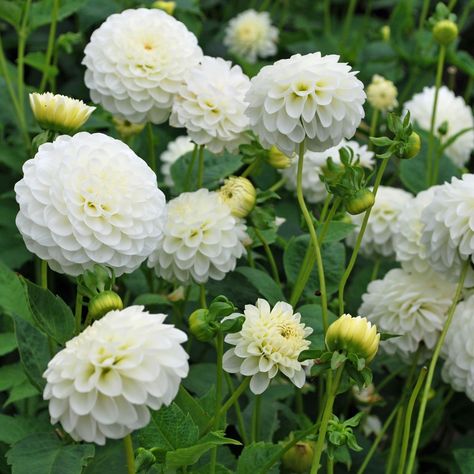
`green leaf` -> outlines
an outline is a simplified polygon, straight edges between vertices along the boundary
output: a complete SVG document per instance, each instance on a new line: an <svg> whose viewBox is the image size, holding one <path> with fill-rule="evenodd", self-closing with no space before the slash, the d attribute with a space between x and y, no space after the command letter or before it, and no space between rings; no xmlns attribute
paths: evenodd
<svg viewBox="0 0 474 474"><path fill-rule="evenodd" d="M17 29L18 29L20 25L21 15L21 9L20 2L14 1L0 0L0 17L7 22Z"/></svg>
<svg viewBox="0 0 474 474"><path fill-rule="evenodd" d="M105 446L95 446L95 456L88 464L82 474L103 474L107 473L114 474L128 474L128 471L123 446L123 440L114 440L108 439Z"/></svg>
<svg viewBox="0 0 474 474"><path fill-rule="evenodd" d="M34 2L31 8L29 25L32 30L51 23L51 14L54 0L42 0L38 2ZM69 0L60 2L60 6L58 14L58 21L60 21L71 15L80 9L89 0Z"/></svg>
<svg viewBox="0 0 474 474"><path fill-rule="evenodd" d="M339 221L332 221L329 225L326 233L324 237L324 243L340 241L347 237L353 230L355 226L350 223ZM318 226L318 236L321 232L323 226Z"/></svg>
<svg viewBox="0 0 474 474"><path fill-rule="evenodd" d="M31 52L27 54L24 58L24 62L28 65L41 72L47 72L49 77L53 77L57 75L59 71L57 67L50 65L46 66L46 55L42 52L37 51L35 52Z"/></svg>
<svg viewBox="0 0 474 474"><path fill-rule="evenodd" d="M22 400L38 395L38 389L29 382L26 378L22 383L14 385L10 392L8 397L3 406L6 407L11 404L20 400Z"/></svg>
<svg viewBox="0 0 474 474"><path fill-rule="evenodd" d="M5 365L0 368L0 391L3 391L11 389L14 386L21 383L26 380L26 376L20 363L14 363L16 364Z"/></svg>
<svg viewBox="0 0 474 474"><path fill-rule="evenodd" d="M313 333L307 337L311 342L310 350L325 351L324 332L322 317L322 309L320 305L314 304L307 304L296 309L301 315L301 321L305 324L313 329ZM328 324L334 322L337 318L333 313L329 312L328 315Z"/></svg>
<svg viewBox="0 0 474 474"><path fill-rule="evenodd" d="M261 270L249 267L238 267L235 271L245 276L250 283L257 289L260 295L269 301L272 306L279 301L284 301L285 298L280 287L268 274Z"/></svg>
<svg viewBox="0 0 474 474"><path fill-rule="evenodd" d="M462 474L474 474L474 448L469 448L467 449L457 449L453 450L453 455L457 466Z"/></svg>
<svg viewBox="0 0 474 474"><path fill-rule="evenodd" d="M240 456L237 467L237 474L263 474L263 468L268 461L280 450L279 446L271 443L257 442L259 443L254 443L245 447ZM270 474L275 474L279 472L279 463L277 461L269 471L264 471Z"/></svg>
<svg viewBox="0 0 474 474"><path fill-rule="evenodd" d="M11 352L15 349L17 348L17 344L16 340L15 335L14 333L3 333L5 334L0 334L0 356L2 356Z"/></svg>
<svg viewBox="0 0 474 474"><path fill-rule="evenodd" d="M336 351L332 353L331 364L331 369L334 370L338 369L346 360L347 358L345 354Z"/></svg>
<svg viewBox="0 0 474 474"><path fill-rule="evenodd" d="M208 424L211 418L197 400L191 396L183 386L180 386L180 388L174 402L184 413L188 413L191 417L193 421L198 427L201 434L204 431Z"/></svg>
<svg viewBox="0 0 474 474"><path fill-rule="evenodd" d="M48 420L35 417L13 416L8 416L0 413L0 442L11 445L17 442L31 434L37 432L52 432L53 428Z"/></svg>
<svg viewBox="0 0 474 474"><path fill-rule="evenodd" d="M94 455L94 445L90 444L66 444L59 440L55 434L35 433L23 439L14 445L7 453L7 463L12 466L12 474L81 474L83 468Z"/></svg>
<svg viewBox="0 0 474 474"><path fill-rule="evenodd" d="M136 305L151 306L155 305L160 306L172 306L172 304L165 296L157 294L146 293L139 296L134 300L133 304Z"/></svg>

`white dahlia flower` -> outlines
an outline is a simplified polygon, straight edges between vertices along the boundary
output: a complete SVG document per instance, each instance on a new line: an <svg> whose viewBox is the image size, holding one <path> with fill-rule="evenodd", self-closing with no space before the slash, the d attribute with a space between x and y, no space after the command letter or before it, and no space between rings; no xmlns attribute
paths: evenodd
<svg viewBox="0 0 474 474"><path fill-rule="evenodd" d="M400 214L405 206L412 198L411 194L401 189L392 187L380 186L377 193L376 197L361 244L360 250L363 255L370 256L375 253L387 257L395 255L394 244L394 240L398 226L398 221ZM351 216L352 221L356 226L353 231L347 238L347 242L349 246L354 247L365 213L360 214Z"/></svg>
<svg viewBox="0 0 474 474"><path fill-rule="evenodd" d="M164 228L164 233L155 252L149 257L148 266L154 267L156 274L167 280L177 280L184 284L194 281L198 283L205 283L209 278L217 280L223 279L225 274L235 269L237 259L245 253L243 242L248 238L245 225L243 221L233 216L230 208L221 199L218 193L201 189L195 192L184 193L169 202L167 206L168 219Z"/></svg>
<svg viewBox="0 0 474 474"><path fill-rule="evenodd" d="M225 342L235 347L225 353L223 359L223 367L225 371L251 377L250 388L254 394L262 394L267 388L272 378L276 376L279 371L290 379L292 383L301 388L306 380L305 368L311 361L299 362L298 358L301 352L309 348L311 342L305 338L314 331L300 322L301 314L293 312L292 306L284 302L278 302L272 309L266 300L258 299L255 305L246 305L244 312L245 321L240 332L226 335ZM235 318L243 315L234 313L230 318Z"/></svg>
<svg viewBox="0 0 474 474"><path fill-rule="evenodd" d="M245 113L248 104L245 100L245 96L250 86L250 81L238 65L232 66L230 61L226 61L221 58L215 58L204 56L198 65L190 69L185 77L185 84L180 88L173 104L172 113L170 117L170 125L177 127L185 127L190 138L199 145L205 145L211 152L220 153L224 148L230 151L235 151L239 145L248 141L244 133L249 127L249 121Z"/></svg>
<svg viewBox="0 0 474 474"><path fill-rule="evenodd" d="M335 164L340 164L339 150L343 147L350 147L354 153L354 159L359 160L359 164L365 168L372 169L375 161L373 152L369 151L366 145L360 145L355 141L349 141L343 140L340 144L323 152L316 152L306 151L304 157L303 166L302 185L303 193L308 203L316 203L324 201L327 195L325 184L321 181L320 177L329 157ZM298 159L293 159L289 168L280 170L280 173L286 178L285 187L291 191L296 191L297 185L297 165Z"/></svg>
<svg viewBox="0 0 474 474"><path fill-rule="evenodd" d="M424 348L422 356L427 356L434 347L442 329L455 291L455 285L448 282L441 275L431 271L420 273L411 273L403 269L392 269L380 280L375 280L368 284L367 292L362 296L362 303L358 313L365 314L370 321L374 323L381 332L401 335L381 342L381 346L387 353L392 354L397 353L406 360L417 351L422 343Z"/></svg>
<svg viewBox="0 0 474 474"><path fill-rule="evenodd" d="M471 153L474 148L474 120L471 108L467 105L462 97L456 97L453 92L445 86L441 86L439 91L435 121L434 133L440 140L443 143L462 130L468 128L472 130L463 134L452 144L446 148L445 153L458 167L464 166L469 159ZM429 131L430 127L434 101L435 87L425 87L422 92L414 95L412 99L405 103L405 109L409 111L412 120L418 124L418 126L424 130ZM438 129L445 121L447 124L447 132L444 136L440 135Z"/></svg>
<svg viewBox="0 0 474 474"><path fill-rule="evenodd" d="M393 243L397 261L400 262L403 268L409 271L423 272L431 268L430 264L427 260L427 251L425 245L421 243L421 238L424 225L421 220L421 214L423 210L432 200L437 186L434 186L421 192L413 199L408 201L400 213L399 212L398 223L393 240Z"/></svg>
<svg viewBox="0 0 474 474"><path fill-rule="evenodd" d="M185 25L163 11L156 9L139 8L126 10L118 14L113 14L92 34L91 39L84 51L85 56L82 62L86 67L85 82L93 101L102 105L106 110L119 117L134 123L150 122L161 123L168 119L174 97L182 83L186 71L198 63L202 56L202 52L193 33L187 30Z"/></svg>
<svg viewBox="0 0 474 474"><path fill-rule="evenodd" d="M52 425L60 421L63 428L76 441L84 441L104 445L107 438L116 439L122 438L130 433L147 425L150 419L149 409L158 410L163 404L169 405L176 396L181 380L188 375L188 355L180 345L187 340L186 334L172 325L163 324L166 314L150 314L141 306L132 306L120 311L111 311L87 328L79 335L66 343L66 347L54 356L43 375L47 382L42 396L49 401L49 410Z"/></svg>
<svg viewBox="0 0 474 474"><path fill-rule="evenodd" d="M396 87L392 81L386 79L382 76L375 74L372 79L372 81L367 88L367 100L374 109L381 111L389 111L398 106L397 96L398 92Z"/></svg>
<svg viewBox="0 0 474 474"><path fill-rule="evenodd" d="M280 60L269 66L263 67L251 81L251 86L246 99L250 104L247 110L251 126L259 137L263 146L269 148L274 145L288 155L298 151L298 145L305 140L307 150L319 152L336 145L344 138L351 139L364 115L363 104L366 97L362 82L356 78L356 74L347 64L338 62L340 56L334 55L321 56L319 52L302 56L297 54L288 59Z"/></svg>
<svg viewBox="0 0 474 474"><path fill-rule="evenodd" d="M171 174L171 167L180 157L194 150L194 144L188 136L179 136L174 140L169 142L165 151L161 154L160 158L162 165L160 169L164 179L165 184L171 188L174 184Z"/></svg>
<svg viewBox="0 0 474 474"><path fill-rule="evenodd" d="M251 63L255 63L258 58L264 58L272 56L276 54L278 37L279 33L277 28L271 24L271 19L268 12L258 12L252 9L249 9L239 14L230 21L225 31L224 45L228 47L230 52L246 60Z"/></svg>
<svg viewBox="0 0 474 474"><path fill-rule="evenodd" d="M27 161L23 167L24 176L15 186L16 198L20 208L15 222L29 250L48 263L53 270L73 276L79 275L97 263L113 268L117 275L134 271L155 249L164 225L166 207L164 194L157 187L155 173L127 145L120 141L99 133L93 134L84 132L71 136L62 135L53 142L41 145L35 157Z"/></svg>
<svg viewBox="0 0 474 474"><path fill-rule="evenodd" d="M474 294L464 301L458 303L442 349L442 355L445 360L442 370L442 377L446 382L450 384L455 391L465 392L468 398L474 402L474 320L473 316L474 298Z"/></svg>
<svg viewBox="0 0 474 474"><path fill-rule="evenodd" d="M430 203L422 211L421 220L424 227L420 243L425 246L427 258L434 269L453 281L457 281L460 275L463 262L469 259L474 263L474 174L464 174L461 179L453 177L451 182L438 186ZM474 285L474 270L469 267L464 286L470 287Z"/></svg>

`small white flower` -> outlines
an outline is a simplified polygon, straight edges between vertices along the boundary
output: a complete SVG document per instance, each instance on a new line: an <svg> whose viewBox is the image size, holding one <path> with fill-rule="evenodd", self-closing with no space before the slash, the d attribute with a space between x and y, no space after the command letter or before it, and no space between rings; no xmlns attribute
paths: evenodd
<svg viewBox="0 0 474 474"><path fill-rule="evenodd" d="M474 127L474 120L471 108L467 105L462 97L456 97L453 92L443 85L439 90L435 122L434 133L443 143L464 129ZM422 92L414 95L412 99L405 103L405 109L410 112L411 119L417 123L424 130L429 131L430 127L434 101L435 87L425 87ZM474 130L465 133L455 140L455 142L446 148L445 153L458 167L464 166L469 159L470 155L474 148ZM442 136L439 134L438 129L445 121L448 125L446 135Z"/></svg>
<svg viewBox="0 0 474 474"><path fill-rule="evenodd" d="M244 133L249 127L249 122L245 112L248 104L245 100L245 96L250 86L250 81L238 65L232 66L230 61L226 61L221 58L215 58L204 56L198 65L190 69L185 77L185 83L179 90L174 102L169 124L175 127L185 127L190 138L199 145L205 145L211 152L220 153L224 148L230 151L235 151L239 145L248 141Z"/></svg>
<svg viewBox="0 0 474 474"><path fill-rule="evenodd" d="M247 113L250 118L251 128L255 131L264 147L269 148L274 145L288 155L298 151L298 145L304 141L308 150L319 152L340 143L343 138L350 139L354 134L364 115L363 104L366 97L362 82L356 78L356 74L347 64L338 62L340 56L334 55L322 56L319 52L302 56L297 54L288 59L280 60L269 66L265 66L251 81L251 86L246 99L250 104Z"/></svg>
<svg viewBox="0 0 474 474"><path fill-rule="evenodd" d="M174 184L171 174L171 167L180 157L194 150L194 144L188 136L181 136L169 142L165 151L161 154L160 158L162 165L160 170L163 176L165 184L171 188Z"/></svg>
<svg viewBox="0 0 474 474"><path fill-rule="evenodd" d="M49 400L49 410L52 425L60 422L63 428L74 440L90 442L103 445L107 438L116 439L122 438L130 433L147 425L150 419L149 409L158 410L163 404L169 405L176 396L181 380L188 375L188 355L180 345L187 340L186 334L170 325L163 324L166 314L150 314L141 306L132 306L123 310L110 312L87 328L79 335L66 343L66 347L54 356L43 375L47 382L43 395L44 399Z"/></svg>
<svg viewBox="0 0 474 474"><path fill-rule="evenodd" d="M246 305L244 312L245 320L240 332L233 334L228 334L225 338L225 342L236 347L225 352L223 359L223 367L225 371L251 377L250 388L253 393L260 394L266 390L271 380L276 376L279 371L289 378L293 384L300 388L303 386L306 378L305 369L309 361L299 362L298 358L301 352L309 348L310 342L306 338L314 331L300 322L301 317L299 313L293 313L293 308L288 303L278 302L272 309L266 300L258 299L256 305ZM241 314L232 314L233 319Z"/></svg>
<svg viewBox="0 0 474 474"><path fill-rule="evenodd" d="M399 216L403 208L412 198L411 194L401 189L392 187L383 186L379 186L376 197L361 244L360 250L363 255L370 256L374 254L378 254L387 257L395 255L394 244L394 239L397 229ZM347 242L349 246L354 247L365 213L360 214L351 216L352 221L356 226L354 230L347 238Z"/></svg>
<svg viewBox="0 0 474 474"><path fill-rule="evenodd" d="M451 183L446 183L437 187L432 200L422 211L421 220L424 227L420 243L425 246L427 258L434 269L443 274L452 281L457 281L460 275L463 262L469 259L474 263L474 174L464 174L461 179L453 177ZM465 286L469 287L474 285L474 271L469 267L465 282Z"/></svg>
<svg viewBox="0 0 474 474"><path fill-rule="evenodd" d="M85 56L82 62L86 67L85 82L93 101L102 105L106 110L119 117L134 123L150 122L161 123L167 120L171 109L173 98L181 85L186 71L198 63L202 56L202 52L193 33L187 30L185 25L163 11L156 9L139 8L126 10L112 15L92 34L91 39L84 52Z"/></svg>
<svg viewBox="0 0 474 474"><path fill-rule="evenodd" d="M217 280L223 279L227 273L235 269L237 259L246 252L243 243L248 237L245 231L246 227L242 220L235 217L231 214L231 209L224 203L216 192L211 192L206 189L201 189L195 192L184 193L169 202L167 206L168 219L164 228L163 236L158 243L157 249L150 257L148 263L149 267L154 267L156 274L170 281L177 280L184 284L194 281L198 283L205 283L209 278Z"/></svg>
<svg viewBox="0 0 474 474"><path fill-rule="evenodd" d="M393 82L384 78L384 77L377 74L373 76L371 84L367 88L367 100L374 109L381 111L389 111L398 106L397 96L398 92Z"/></svg>
<svg viewBox="0 0 474 474"><path fill-rule="evenodd" d="M316 152L306 151L304 157L303 166L302 185L303 193L308 203L318 203L324 201L327 195L325 184L321 181L320 176L323 172L323 169L326 165L330 157L335 164L341 164L339 150L343 147L350 147L354 153L354 161L359 159L359 164L365 168L372 169L375 161L373 152L369 151L366 145L360 145L355 141L349 141L343 140L339 145L330 148L323 152ZM295 158L288 168L279 171L286 179L285 186L288 190L296 192L297 184L297 165L298 159Z"/></svg>
<svg viewBox="0 0 474 474"><path fill-rule="evenodd" d="M430 352L434 347L442 329L455 291L455 286L445 280L443 276L432 271L420 273L410 273L403 269L392 269L380 280L376 280L369 283L367 291L362 297L362 304L358 312L365 314L369 320L376 324L381 332L401 335L381 342L381 347L389 354L397 353L405 359L409 359L423 344L422 357L428 356Z"/></svg>
<svg viewBox="0 0 474 474"><path fill-rule="evenodd" d="M442 349L442 354L445 360L442 370L442 376L445 381L450 384L455 391L465 392L468 398L474 402L474 319L473 315L474 299L474 294L466 300L461 302L457 306Z"/></svg>
<svg viewBox="0 0 474 474"><path fill-rule="evenodd" d="M143 160L122 142L99 133L93 134L82 132L71 137L64 135L57 138L54 142L41 145L35 157L27 161L23 167L24 176L15 186L16 198L20 208L15 222L29 250L48 263L53 270L73 276L79 275L97 263L112 267L118 275L134 271L153 251L162 233L165 217L165 197L156 184L156 176Z"/></svg>
<svg viewBox="0 0 474 474"><path fill-rule="evenodd" d="M271 24L271 19L268 12L257 12L253 9L249 9L239 14L230 21L225 31L224 45L228 47L230 52L246 60L251 63L255 63L258 58L264 58L275 55L277 51L277 44L279 32L277 28Z"/></svg>

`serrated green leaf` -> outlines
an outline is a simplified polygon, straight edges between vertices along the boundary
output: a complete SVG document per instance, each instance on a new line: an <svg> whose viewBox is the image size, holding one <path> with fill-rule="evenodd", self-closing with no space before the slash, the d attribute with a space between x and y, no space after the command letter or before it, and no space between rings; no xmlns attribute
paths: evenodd
<svg viewBox="0 0 474 474"><path fill-rule="evenodd" d="M263 469L268 461L280 450L279 446L271 443L257 442L249 445L245 447L240 456L238 461L236 474L263 474ZM276 462L271 469L265 472L273 474L277 474L279 471L279 462Z"/></svg>
<svg viewBox="0 0 474 474"><path fill-rule="evenodd" d="M0 413L0 442L11 445L17 442L31 434L37 432L52 432L53 428L48 420L37 417L13 416L8 416Z"/></svg>
<svg viewBox="0 0 474 474"><path fill-rule="evenodd" d="M51 21L51 13L53 6L53 0L41 0L37 2L34 2L31 8L29 25L32 30L50 23ZM69 0L61 2L58 14L58 22L78 11L88 0Z"/></svg>
<svg viewBox="0 0 474 474"><path fill-rule="evenodd" d="M209 422L211 417L199 402L189 394L183 386L180 386L178 393L174 401L181 409L183 412L188 413L191 417L193 421L198 427L200 433L203 433Z"/></svg>
<svg viewBox="0 0 474 474"><path fill-rule="evenodd" d="M83 472L83 474L128 474L127 463L125 457L122 440L114 440L108 439L105 446L95 446L95 454L93 459L88 462L87 466Z"/></svg>
<svg viewBox="0 0 474 474"><path fill-rule="evenodd" d="M29 380L25 379L21 383L14 385L10 391L9 395L3 406L6 407L15 402L29 398L39 394L39 392L37 388L31 384Z"/></svg>
<svg viewBox="0 0 474 474"><path fill-rule="evenodd" d="M268 300L271 305L275 304L279 301L284 301L285 298L279 285L266 273L259 269L248 267L238 267L236 271L244 276L257 290L262 297Z"/></svg>
<svg viewBox="0 0 474 474"><path fill-rule="evenodd" d="M462 474L474 474L474 448L468 448L464 449L460 448L462 449L457 449L453 450L453 455L457 466Z"/></svg>
<svg viewBox="0 0 474 474"><path fill-rule="evenodd" d="M0 0L0 18L4 20L9 23L17 29L18 29L20 25L21 15L21 7L18 1L14 1Z"/></svg>
<svg viewBox="0 0 474 474"><path fill-rule="evenodd" d="M13 363L15 364L5 365L0 368L0 391L8 390L15 385L21 383L26 380L26 376L20 363Z"/></svg>

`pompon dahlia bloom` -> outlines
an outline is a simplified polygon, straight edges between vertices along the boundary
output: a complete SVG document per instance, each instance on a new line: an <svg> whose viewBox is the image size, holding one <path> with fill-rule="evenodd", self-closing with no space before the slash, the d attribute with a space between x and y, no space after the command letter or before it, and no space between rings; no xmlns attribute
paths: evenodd
<svg viewBox="0 0 474 474"><path fill-rule="evenodd" d="M35 157L27 161L23 167L24 176L15 186L16 198L20 209L15 221L29 251L47 262L53 270L73 276L78 276L98 262L115 270L116 275L132 272L152 253L162 233L165 217L165 197L156 184L156 176L143 160L122 142L99 133L93 134L83 132L70 137L63 134L53 142L41 145Z"/></svg>
<svg viewBox="0 0 474 474"><path fill-rule="evenodd" d="M383 186L379 186L376 197L361 244L360 250L363 255L370 256L374 254L378 254L386 257L393 256L395 252L394 247L394 240L398 226L398 221L400 214L412 197L410 193L398 188ZM354 230L347 238L348 245L354 247L365 213L360 214L351 216L352 221L356 226Z"/></svg>
<svg viewBox="0 0 474 474"><path fill-rule="evenodd" d="M366 97L362 82L356 78L356 74L347 64L338 62L340 56L334 55L321 56L319 52L305 55L296 54L288 59L280 60L269 66L263 67L251 81L251 87L246 98L250 105L247 110L251 127L259 137L263 146L269 148L274 145L288 155L298 151L298 146L304 139L307 150L320 152L340 143L343 138L350 139L354 134L364 115L363 104Z"/></svg>
<svg viewBox="0 0 474 474"><path fill-rule="evenodd" d="M445 360L442 370L442 377L456 391L464 392L470 400L474 402L474 321L472 310L474 303L474 294L464 301L458 303L442 349L442 355Z"/></svg>
<svg viewBox="0 0 474 474"><path fill-rule="evenodd" d="M160 170L163 176L165 184L171 188L174 184L171 174L171 167L180 157L194 150L194 144L188 136L181 136L169 142L165 151L161 154L160 159L162 163Z"/></svg>
<svg viewBox="0 0 474 474"><path fill-rule="evenodd" d="M398 93L397 89L392 81L386 79L382 76L375 74L372 79L372 81L367 88L367 100L374 109L381 111L389 111L398 106L397 97Z"/></svg>
<svg viewBox="0 0 474 474"><path fill-rule="evenodd" d="M215 58L206 56L201 59L199 64L189 70L185 77L185 82L179 90L174 102L170 119L170 125L177 127L185 127L190 138L199 145L205 145L211 152L220 153L224 148L230 151L235 151L239 145L248 141L244 133L249 127L249 122L245 112L248 104L244 98L250 86L250 81L238 65L232 66L230 61L226 61L221 58Z"/></svg>
<svg viewBox="0 0 474 474"><path fill-rule="evenodd" d="M335 163L340 163L339 150L343 147L350 147L354 153L354 158L359 160L360 165L366 168L371 169L374 163L374 153L368 150L366 145L360 145L355 141L349 141L343 140L340 144L323 152L316 152L306 151L304 157L303 166L302 185L303 193L308 203L318 203L324 201L327 195L325 184L321 181L320 176L323 172L323 169L326 165L329 158ZM281 174L286 178L285 187L291 191L296 191L297 187L297 159L291 161L290 167L280 170Z"/></svg>
<svg viewBox="0 0 474 474"><path fill-rule="evenodd" d="M108 111L120 118L128 120L133 123L151 122L159 124L167 120L171 109L173 98L182 83L183 77L187 70L197 64L202 56L202 52L193 33L187 30L185 25L163 11L156 9L139 8L126 10L118 14L111 15L93 34L84 52L85 56L82 62L86 67L85 82L93 101L100 104Z"/></svg>
<svg viewBox="0 0 474 474"><path fill-rule="evenodd" d="M427 258L434 269L443 274L452 281L457 281L460 275L463 262L469 259L474 263L474 174L464 174L461 179L453 177L451 182L438 186L430 203L422 211L421 220L424 227L420 243L425 246ZM469 267L464 285L470 287L474 285L474 270Z"/></svg>
<svg viewBox="0 0 474 474"><path fill-rule="evenodd" d="M409 271L415 271L421 273L431 268L430 264L427 260L427 253L426 246L421 242L421 238L424 225L421 220L421 214L423 210L432 200L437 186L434 186L421 192L413 199L408 201L400 213L398 219L398 223L393 240L393 243L397 261L400 262L403 268Z"/></svg>
<svg viewBox="0 0 474 474"><path fill-rule="evenodd" d="M292 383L301 388L305 381L306 376L304 368L312 361L299 362L298 358L301 352L309 348L311 342L305 338L314 331L300 322L301 317L299 313L294 313L292 306L284 302L278 302L272 309L266 300L258 299L255 305L246 305L244 312L245 321L240 332L226 335L225 342L235 347L225 353L223 359L223 367L225 371L251 377L250 388L254 394L262 394L267 388L272 378L276 376L279 371L290 379ZM235 313L228 318L235 318L242 315Z"/></svg>
<svg viewBox="0 0 474 474"><path fill-rule="evenodd" d="M230 207L225 204L216 192L211 192L206 189L201 189L194 192L183 193L168 203L167 208L168 217L164 230L163 236L158 243L157 250L149 257L148 266L154 268L157 275L169 281L177 280L184 284L194 281L198 283L206 283L209 278L217 280L223 279L225 274L235 269L237 259L246 253L243 243L247 238L246 227L243 221L233 216Z"/></svg>
<svg viewBox="0 0 474 474"><path fill-rule="evenodd" d="M474 127L474 118L471 110L462 97L456 97L453 92L443 85L439 91L434 130L435 134L440 140L443 143L463 129ZM405 109L410 112L411 119L415 122L424 130L429 131L430 127L434 100L435 87L425 87L421 93L415 94L411 100L405 103ZM454 143L447 147L445 151L446 155L459 167L464 166L469 159L471 153L474 148L474 131L470 130L456 139ZM447 124L447 133L443 136L438 132L439 127L446 122Z"/></svg>
<svg viewBox="0 0 474 474"><path fill-rule="evenodd" d="M434 347L442 329L455 292L455 285L448 282L441 275L431 271L421 273L415 272L411 273L403 269L392 269L382 279L372 281L368 286L367 291L362 297L362 304L358 312L365 314L369 320L376 324L380 331L401 335L381 342L382 348L389 354L397 353L405 359L409 359L418 349L422 344L425 348L423 356L427 356Z"/></svg>
<svg viewBox="0 0 474 474"><path fill-rule="evenodd" d="M271 19L268 12L258 12L252 9L249 9L239 14L230 21L225 31L224 41L224 45L229 48L230 53L237 55L251 63L255 63L258 58L264 58L272 56L276 54L277 48L276 44L278 40L279 33L277 28L271 24Z"/></svg>
<svg viewBox="0 0 474 474"><path fill-rule="evenodd" d="M187 340L186 334L172 325L163 324L166 314L150 314L141 306L132 306L120 311L111 311L87 328L79 335L66 343L66 347L54 356L43 375L47 382L43 395L44 399L49 400L49 410L52 424L60 422L63 428L73 439L104 445L107 438L118 439L147 425L150 419L149 408L157 410L164 404L169 405L176 396L181 380L188 375L188 355L180 345Z"/></svg>

